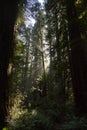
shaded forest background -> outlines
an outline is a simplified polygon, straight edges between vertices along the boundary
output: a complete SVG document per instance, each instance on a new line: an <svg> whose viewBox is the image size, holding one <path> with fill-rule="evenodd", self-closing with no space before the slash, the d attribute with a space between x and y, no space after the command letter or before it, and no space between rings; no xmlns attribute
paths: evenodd
<svg viewBox="0 0 87 130"><path fill-rule="evenodd" d="M29 0L25 1L19 0L18 2L13 1L13 3L9 2L4 5L3 3L3 9L0 4L1 9L1 13L2 19L0 19L0 36L1 34L0 43L0 71L0 105L0 129L7 130L64 130L87 130L87 67L87 5L86 0L47 0L42 3L36 0Z"/></svg>

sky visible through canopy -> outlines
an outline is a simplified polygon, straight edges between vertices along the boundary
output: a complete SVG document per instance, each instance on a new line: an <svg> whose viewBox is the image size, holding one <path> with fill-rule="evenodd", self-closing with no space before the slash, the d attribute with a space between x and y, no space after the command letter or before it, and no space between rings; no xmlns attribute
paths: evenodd
<svg viewBox="0 0 87 130"><path fill-rule="evenodd" d="M28 17L25 22L26 23L26 27L27 27L31 24L33 27L35 23L35 18L34 20L31 16L28 20ZM39 4L40 2L43 7L44 0L38 0Z"/></svg>
<svg viewBox="0 0 87 130"><path fill-rule="evenodd" d="M38 0L38 3L39 1L42 5L44 1L45 0Z"/></svg>

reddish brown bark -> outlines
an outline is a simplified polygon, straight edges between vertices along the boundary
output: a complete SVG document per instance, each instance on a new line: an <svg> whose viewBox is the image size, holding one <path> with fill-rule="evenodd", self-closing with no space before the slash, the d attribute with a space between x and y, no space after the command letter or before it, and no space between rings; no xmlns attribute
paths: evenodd
<svg viewBox="0 0 87 130"><path fill-rule="evenodd" d="M8 104L8 97L9 83L8 79L7 70L9 62L10 58L11 60L13 49L13 39L14 25L17 14L17 1L15 0L11 1L2 1L2 3L0 5L0 130L6 125L7 108Z"/></svg>
<svg viewBox="0 0 87 130"><path fill-rule="evenodd" d="M74 94L75 103L76 109L79 114L84 114L84 116L87 112L87 100L86 102L87 98L87 46L85 42L86 41L83 41L81 37L81 33L79 27L79 22L77 17L75 5L75 1L74 0L71 0L67 1L67 13L69 29L69 35L71 46L71 68L72 78Z"/></svg>

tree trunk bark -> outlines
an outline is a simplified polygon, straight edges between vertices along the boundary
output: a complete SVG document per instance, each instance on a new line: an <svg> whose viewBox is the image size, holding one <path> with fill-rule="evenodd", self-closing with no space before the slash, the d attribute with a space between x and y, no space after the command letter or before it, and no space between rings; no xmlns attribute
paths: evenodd
<svg viewBox="0 0 87 130"><path fill-rule="evenodd" d="M7 2L7 0L4 4L3 1L0 5L0 130L2 130L2 128L6 125L7 109L8 104L8 100L9 82L7 72L8 67L10 59L11 59L13 50L13 44L12 42L13 38L14 24L16 16L16 11L17 7L16 5L17 3L13 1L11 2L12 1Z"/></svg>
<svg viewBox="0 0 87 130"><path fill-rule="evenodd" d="M72 78L74 94L75 103L76 109L78 114L84 114L84 116L87 112L87 100L86 102L87 98L87 46L85 42L86 41L83 41L81 37L81 33L79 27L79 23L78 18L76 13L75 0L69 0L69 1L67 0L66 6L67 10L68 23L69 27L69 35L71 46L71 68Z"/></svg>
<svg viewBox="0 0 87 130"><path fill-rule="evenodd" d="M1 28L0 33L0 37L1 35L0 40L0 126L4 125L5 118L7 115L7 110L6 106L7 108L8 96L8 92L9 86L8 81L9 83L8 78L7 72L10 58L11 53L11 49L12 43L11 45L13 34L13 27L10 27L10 26L3 23L2 22L2 26L0 22L0 30Z"/></svg>
<svg viewBox="0 0 87 130"><path fill-rule="evenodd" d="M56 45L57 59L57 71L56 69L57 73L57 77L58 91L58 100L61 105L64 105L65 103L65 86L63 84L63 74L62 76L63 70L61 70L61 63L62 65L61 57L62 53L61 52L61 47L60 49L61 44L59 40L59 36L61 35L60 32L59 27L60 25L61 26L61 22L59 26L58 24L60 21L58 18L58 15L60 14L57 14L61 12L58 12L58 9L62 10L61 9L61 5L57 5L55 11L55 15L56 25L55 23L56 31Z"/></svg>

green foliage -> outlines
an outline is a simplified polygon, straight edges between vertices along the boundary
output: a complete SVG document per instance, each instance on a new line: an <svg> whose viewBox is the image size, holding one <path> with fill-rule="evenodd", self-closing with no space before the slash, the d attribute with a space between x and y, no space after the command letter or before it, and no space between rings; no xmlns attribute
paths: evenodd
<svg viewBox="0 0 87 130"><path fill-rule="evenodd" d="M61 129L62 130L86 130L87 128L87 119L83 118L85 117L79 117L81 118L74 116L73 116L71 120L69 120L66 122L64 124Z"/></svg>
<svg viewBox="0 0 87 130"><path fill-rule="evenodd" d="M14 55L13 76L13 83L14 91L12 88L12 92L17 96L13 97L12 95L13 99L11 98L15 105L12 108L11 116L13 121L13 124L12 124L10 129L15 130L53 130L56 123L59 124L63 123L62 124L61 130L82 130L87 129L87 121L84 117L79 118L75 116L74 115L73 105L74 103L71 79L71 74L70 70L69 57L70 50L68 30L67 20L65 8L63 8L63 5L56 0L47 0L47 4L46 9L47 20L45 22L45 13L43 8L42 11L39 2L32 6L31 10L31 14L32 14L36 21L35 25L33 27L27 28L24 23L20 17L17 21L17 26L20 25L18 32L19 33L17 38L15 42L16 42L16 46ZM77 7L80 3L82 6L82 0L78 0L77 5L76 3L76 8L80 8L78 10L78 15L82 32L84 37L85 37L87 31L86 26L87 24L86 19L87 11L83 10L83 8L80 10L81 7ZM49 61L50 59L49 69L47 74L45 69L42 65L42 63L46 61L47 56L45 53L49 54L48 55ZM43 97L42 94L44 83L45 79L46 81L47 93L47 97ZM47 51L45 52L45 46L44 41L47 45ZM24 109L26 109L30 112L24 112ZM84 24L84 30L82 30L83 26L83 22ZM19 92L17 93L16 91L18 88ZM46 28L43 27L46 26ZM44 73L43 71L44 68Z"/></svg>
<svg viewBox="0 0 87 130"><path fill-rule="evenodd" d="M39 129L44 130L52 130L53 127L51 121L50 121L48 117L47 119L47 117L36 110L32 110L30 113L28 112L23 115L17 120L16 121L12 127L11 125L12 129L17 130L41 130Z"/></svg>
<svg viewBox="0 0 87 130"><path fill-rule="evenodd" d="M6 127L5 127L1 130L10 130Z"/></svg>

